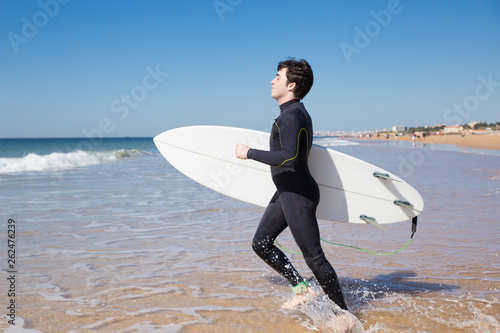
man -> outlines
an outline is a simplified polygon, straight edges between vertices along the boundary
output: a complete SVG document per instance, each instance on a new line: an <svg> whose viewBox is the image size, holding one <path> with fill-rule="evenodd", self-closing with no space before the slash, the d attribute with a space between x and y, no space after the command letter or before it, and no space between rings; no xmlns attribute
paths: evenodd
<svg viewBox="0 0 500 333"><path fill-rule="evenodd" d="M313 72L306 60L289 59L278 64L278 72L272 82L272 97L277 100L281 110L280 116L274 122L270 139L270 151L252 149L240 143L236 148L236 156L241 159L252 159L270 165L272 178L277 190L270 202L261 220L254 237L252 246L254 250L262 259L291 283L294 297L281 306L286 310L313 299L316 295L283 253L274 245L275 240L282 231L289 227L295 240L301 251L305 260L328 297L342 309L348 310L335 271L324 255L320 242L320 235L316 215L316 209L319 202L319 189L308 168L308 154L311 148L313 139L312 120L301 101L306 95L313 85Z"/></svg>

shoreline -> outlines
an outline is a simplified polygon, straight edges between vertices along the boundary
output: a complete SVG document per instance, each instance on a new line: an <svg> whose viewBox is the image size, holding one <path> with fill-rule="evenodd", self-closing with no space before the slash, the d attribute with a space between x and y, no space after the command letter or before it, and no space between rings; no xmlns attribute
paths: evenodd
<svg viewBox="0 0 500 333"><path fill-rule="evenodd" d="M484 149L500 150L500 135L492 134L467 134L463 139L461 134L443 134L441 135L431 135L424 138L420 137L414 141L418 143L435 144L452 144L460 147ZM376 140L407 141L412 142L412 136L410 135L399 136L396 138L394 134L390 134L388 140L384 134L379 137L360 137L359 140Z"/></svg>

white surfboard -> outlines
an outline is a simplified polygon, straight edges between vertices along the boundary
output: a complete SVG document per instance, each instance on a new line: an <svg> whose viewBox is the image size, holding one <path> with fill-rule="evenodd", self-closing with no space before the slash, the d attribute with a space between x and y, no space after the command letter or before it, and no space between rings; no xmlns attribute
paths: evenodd
<svg viewBox="0 0 500 333"><path fill-rule="evenodd" d="M209 188L233 198L259 206L266 207L276 190L271 178L270 166L251 160L242 160L235 157L235 148L237 143L243 143L255 149L269 150L269 133L239 128L215 126L193 126L173 129L157 135L154 141L161 154L177 169L188 177ZM309 166L311 173L319 185L321 197L317 212L318 219L340 222L355 223L385 224L406 221L418 215L423 209L424 204L421 196L415 189L398 177L376 166L342 153L321 146L313 145L309 155Z"/></svg>

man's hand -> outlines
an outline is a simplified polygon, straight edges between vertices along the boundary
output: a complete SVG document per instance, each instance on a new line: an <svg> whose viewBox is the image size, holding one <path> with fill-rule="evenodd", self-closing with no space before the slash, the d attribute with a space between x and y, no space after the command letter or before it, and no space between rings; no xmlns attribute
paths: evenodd
<svg viewBox="0 0 500 333"><path fill-rule="evenodd" d="M235 154L237 158L242 159L247 159L247 155L248 151L250 148L247 146L243 144L237 144Z"/></svg>

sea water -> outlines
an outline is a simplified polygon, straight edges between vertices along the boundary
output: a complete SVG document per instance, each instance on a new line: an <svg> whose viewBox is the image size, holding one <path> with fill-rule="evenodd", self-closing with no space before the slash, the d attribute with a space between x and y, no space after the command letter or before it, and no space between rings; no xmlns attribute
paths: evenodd
<svg viewBox="0 0 500 333"><path fill-rule="evenodd" d="M251 238L264 209L239 202L204 188L179 173L158 153L151 138L120 138L90 142L82 139L0 139L0 251L1 255L0 300L2 311L0 330L13 332L335 332L335 322L330 320L332 304L321 294L315 303L289 311L281 310L279 305L292 296L288 284L251 251ZM349 308L367 332L498 332L500 317L499 289L500 285L500 157L496 151L466 150L451 146L442 147L398 142L342 140L318 137L315 142L367 161L402 177L422 194L426 206L419 218L417 231L408 248L395 255L375 255L350 248L324 244L325 253L337 271ZM383 230L367 225L353 225L320 221L322 237L328 240L384 253L395 252L410 240L411 221L389 225ZM15 222L15 282L9 282L8 252L9 221ZM288 253L293 263L312 283L317 292L322 293L300 255ZM288 230L278 239L286 247L297 250ZM10 324L7 309L12 299L15 303L14 325ZM16 295L7 296L13 286Z"/></svg>

